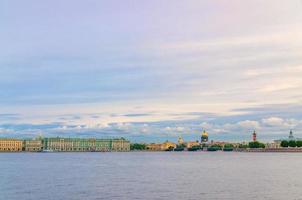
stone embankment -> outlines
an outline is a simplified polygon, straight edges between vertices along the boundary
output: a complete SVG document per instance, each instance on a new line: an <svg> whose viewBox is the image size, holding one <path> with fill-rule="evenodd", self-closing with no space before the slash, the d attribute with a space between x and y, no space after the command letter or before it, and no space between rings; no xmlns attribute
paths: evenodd
<svg viewBox="0 0 302 200"><path fill-rule="evenodd" d="M302 152L302 148L258 148L252 149L254 148L250 148L248 149L234 149L234 151L245 152Z"/></svg>

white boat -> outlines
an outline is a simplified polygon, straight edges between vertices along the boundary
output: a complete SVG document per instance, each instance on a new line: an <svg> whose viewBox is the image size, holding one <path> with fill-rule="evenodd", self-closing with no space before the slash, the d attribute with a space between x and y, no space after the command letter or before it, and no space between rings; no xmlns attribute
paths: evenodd
<svg viewBox="0 0 302 200"><path fill-rule="evenodd" d="M46 153L50 153L55 151L52 150L44 150L41 152Z"/></svg>

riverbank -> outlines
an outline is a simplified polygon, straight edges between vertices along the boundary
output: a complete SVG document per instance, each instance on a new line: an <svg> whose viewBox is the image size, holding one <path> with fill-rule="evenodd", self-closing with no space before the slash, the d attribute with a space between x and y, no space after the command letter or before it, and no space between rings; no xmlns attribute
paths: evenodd
<svg viewBox="0 0 302 200"><path fill-rule="evenodd" d="M247 149L235 150L233 151L242 152L289 152L298 153L302 152L302 148L264 148L262 149Z"/></svg>
<svg viewBox="0 0 302 200"><path fill-rule="evenodd" d="M302 153L302 148L248 148L246 149L236 149L224 151L225 150L214 150L216 151L208 150L201 150L191 151L187 150L181 151L159 151L141 150L121 151L97 151L99 152L93 151L46 151L48 152L42 151L37 152L31 151L33 152L27 151L20 151L16 152L8 151L0 151L0 153L45 153L49 154L47 153L108 153L113 152L111 153L118 152L126 152L130 153L141 152L149 153L160 152L228 152L243 152L247 153L251 152L274 152L279 153L277 152L284 153Z"/></svg>

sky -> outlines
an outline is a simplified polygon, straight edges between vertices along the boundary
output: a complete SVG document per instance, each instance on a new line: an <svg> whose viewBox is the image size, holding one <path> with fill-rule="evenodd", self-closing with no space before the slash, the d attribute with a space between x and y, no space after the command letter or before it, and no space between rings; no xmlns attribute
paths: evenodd
<svg viewBox="0 0 302 200"><path fill-rule="evenodd" d="M180 135L186 140L197 140L202 130L208 131L210 140L247 141L251 139L251 134L255 129L260 140L269 141L287 137L291 128L297 138L302 136L302 0L285 1L281 0L186 0L122 0L43 0L0 0L0 137L34 137L41 134L45 136L78 137L124 137L135 142L158 142L166 140L176 141Z"/></svg>

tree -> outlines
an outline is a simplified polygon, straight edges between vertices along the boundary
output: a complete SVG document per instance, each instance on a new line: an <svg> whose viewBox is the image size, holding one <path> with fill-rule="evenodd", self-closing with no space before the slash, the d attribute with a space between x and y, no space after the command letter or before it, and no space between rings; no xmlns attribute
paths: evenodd
<svg viewBox="0 0 302 200"><path fill-rule="evenodd" d="M248 146L247 144L239 144L239 148L245 149L249 147Z"/></svg>
<svg viewBox="0 0 302 200"><path fill-rule="evenodd" d="M234 146L231 144L225 144L223 148L223 151L233 151Z"/></svg>
<svg viewBox="0 0 302 200"><path fill-rule="evenodd" d="M264 144L257 141L253 142L249 142L249 148L265 148L265 145Z"/></svg>
<svg viewBox="0 0 302 200"><path fill-rule="evenodd" d="M189 148L188 147L188 151L196 151L201 149L201 146L200 145L196 145L194 146L193 146Z"/></svg>
<svg viewBox="0 0 302 200"><path fill-rule="evenodd" d="M298 140L297 142L296 140L297 147L302 147L302 140Z"/></svg>
<svg viewBox="0 0 302 200"><path fill-rule="evenodd" d="M177 148L185 148L186 147L185 144L179 144L178 143Z"/></svg>
<svg viewBox="0 0 302 200"><path fill-rule="evenodd" d="M297 146L296 141L292 140L291 140L288 142L288 146L291 147L296 147Z"/></svg>
<svg viewBox="0 0 302 200"><path fill-rule="evenodd" d="M178 144L174 150L175 151L183 151L185 147L185 145L183 144Z"/></svg>
<svg viewBox="0 0 302 200"><path fill-rule="evenodd" d="M146 149L146 145L144 144L135 143L130 145L130 150L145 150Z"/></svg>
<svg viewBox="0 0 302 200"><path fill-rule="evenodd" d="M233 148L233 144L226 144L225 143L224 148Z"/></svg>
<svg viewBox="0 0 302 200"><path fill-rule="evenodd" d="M259 148L265 148L265 144L261 143L259 144Z"/></svg>
<svg viewBox="0 0 302 200"><path fill-rule="evenodd" d="M212 146L208 147L208 151L213 151L222 150L222 146L218 144L213 144L215 145L210 145Z"/></svg>
<svg viewBox="0 0 302 200"><path fill-rule="evenodd" d="M280 147L288 147L289 146L289 142L286 140L282 140L280 145L282 146Z"/></svg>

